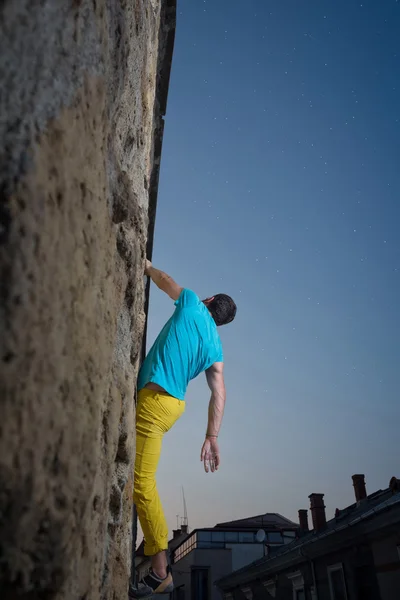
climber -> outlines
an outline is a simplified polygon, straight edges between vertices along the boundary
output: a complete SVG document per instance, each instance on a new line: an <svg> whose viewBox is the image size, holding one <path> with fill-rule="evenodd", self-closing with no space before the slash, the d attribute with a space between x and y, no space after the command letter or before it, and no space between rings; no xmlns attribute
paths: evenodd
<svg viewBox="0 0 400 600"><path fill-rule="evenodd" d="M220 464L218 437L225 405L225 388L223 372L223 351L217 327L231 322L236 316L236 305L228 295L220 294L201 301L193 291L181 287L168 275L153 267L150 261L146 261L145 274L175 302L175 311L160 333L141 367L138 382L138 396L136 412L136 455L134 477L134 499L145 542L145 555L151 556L151 571L129 593L130 598L147 598L154 594L169 593L173 590L173 582L167 558L168 540L168 529L156 486L155 476L160 455L163 436L185 411L185 395L188 382L204 371L211 393L208 411L208 422L200 458L207 473L217 471Z"/></svg>

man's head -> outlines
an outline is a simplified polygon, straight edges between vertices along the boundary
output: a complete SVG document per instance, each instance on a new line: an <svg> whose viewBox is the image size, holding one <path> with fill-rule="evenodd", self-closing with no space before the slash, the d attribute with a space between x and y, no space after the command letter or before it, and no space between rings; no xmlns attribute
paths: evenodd
<svg viewBox="0 0 400 600"><path fill-rule="evenodd" d="M231 297L225 294L218 294L214 296L203 301L206 306L211 314L217 326L219 326L227 324L234 320L236 314L237 308L235 303Z"/></svg>

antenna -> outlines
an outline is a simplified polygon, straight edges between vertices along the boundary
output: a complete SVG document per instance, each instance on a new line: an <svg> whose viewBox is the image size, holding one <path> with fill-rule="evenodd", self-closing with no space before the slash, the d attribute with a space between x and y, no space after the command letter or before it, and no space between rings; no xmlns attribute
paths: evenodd
<svg viewBox="0 0 400 600"><path fill-rule="evenodd" d="M182 524L187 528L187 533L189 530L188 521L187 508L186 503L184 489L182 485L183 506L184 512L184 516L182 520Z"/></svg>
<svg viewBox="0 0 400 600"><path fill-rule="evenodd" d="M179 528L179 514L176 515L177 523L177 531Z"/></svg>

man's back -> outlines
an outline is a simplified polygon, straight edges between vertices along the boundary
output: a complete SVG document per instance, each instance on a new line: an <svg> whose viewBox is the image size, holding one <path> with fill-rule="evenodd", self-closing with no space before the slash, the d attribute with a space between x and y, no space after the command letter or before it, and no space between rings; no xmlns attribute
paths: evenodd
<svg viewBox="0 0 400 600"><path fill-rule="evenodd" d="M184 288L175 304L176 308L174 314L164 327L147 356L140 371L138 386L139 390L152 382L163 388L170 394L178 399L183 400L189 382L216 362L223 362L222 346L215 322L207 308L194 292Z"/></svg>

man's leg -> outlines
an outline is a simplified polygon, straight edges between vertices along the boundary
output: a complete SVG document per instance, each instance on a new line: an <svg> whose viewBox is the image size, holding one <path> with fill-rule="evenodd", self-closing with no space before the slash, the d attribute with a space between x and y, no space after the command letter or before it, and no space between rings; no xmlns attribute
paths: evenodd
<svg viewBox="0 0 400 600"><path fill-rule="evenodd" d="M168 565L166 551L162 551L157 553L151 557L151 563L153 571L159 578L164 579L167 575L167 567Z"/></svg>
<svg viewBox="0 0 400 600"><path fill-rule="evenodd" d="M163 436L172 426L184 411L185 403L170 396L158 393L151 390L145 389L140 391L138 398L136 417L136 452L134 486L134 500L145 540L145 555L152 557L152 568L155 575L162 581L167 575L167 559L165 551L168 547L168 530L163 510L156 486L156 473L160 456ZM159 591L163 591L162 582Z"/></svg>

